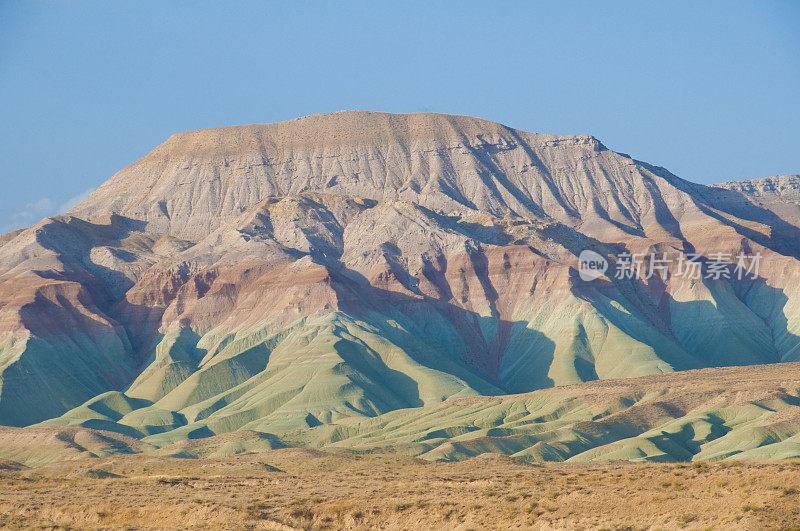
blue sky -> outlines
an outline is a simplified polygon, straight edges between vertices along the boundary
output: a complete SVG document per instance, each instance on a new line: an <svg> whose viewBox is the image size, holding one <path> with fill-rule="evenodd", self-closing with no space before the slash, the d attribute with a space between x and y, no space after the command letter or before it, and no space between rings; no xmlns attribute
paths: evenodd
<svg viewBox="0 0 800 531"><path fill-rule="evenodd" d="M706 183L800 171L800 1L543 2L332 2L28 1L3 0L0 11L0 233L27 225L65 209L121 168L130 164L175 132L213 126L280 121L313 113L355 108L396 112L432 111L477 116L533 132L594 134L612 149L667 168L686 179Z"/></svg>

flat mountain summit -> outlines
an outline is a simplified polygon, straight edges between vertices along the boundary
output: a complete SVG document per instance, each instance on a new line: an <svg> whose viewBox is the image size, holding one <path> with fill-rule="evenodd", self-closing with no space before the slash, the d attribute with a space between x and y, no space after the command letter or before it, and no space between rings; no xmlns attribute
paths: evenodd
<svg viewBox="0 0 800 531"><path fill-rule="evenodd" d="M467 116L342 111L271 124L216 128L176 134L135 163L118 172L70 212L0 238L0 425L38 429L98 430L125 438L126 447L159 448L242 430L269 445L364 446L368 432L391 429L394 418L413 423L406 436L380 438L410 453L452 460L475 454L456 441L491 436L493 452L506 447L538 460L570 458L565 447L544 448L531 424L513 419L547 414L543 394L505 408L452 409L431 425L413 420L453 401L485 400L559 386L701 369L800 361L800 181L797 175L705 186L685 181L666 170L609 150L593 136L534 134ZM647 433L655 425L631 421L617 431L613 455L692 459L706 442L725 438L736 417L707 420L716 428L659 447ZM566 427L550 438L589 436L593 420L557 413ZM733 436L701 455L729 457L745 452L767 457ZM578 257L589 250L609 267L602 276L586 279ZM615 408L656 403L658 391L626 394ZM676 430L697 428L697 419L672 407ZM774 444L800 433L800 424L788 422ZM787 387L782 404L800 399ZM747 274L736 267L746 256ZM687 256L697 269L687 275Z"/></svg>
<svg viewBox="0 0 800 531"><path fill-rule="evenodd" d="M406 201L428 208L451 211L476 210L497 217L557 219L574 222L586 217L602 218L640 229L654 207L642 175L654 169L606 149L596 138L586 135L563 136L528 133L472 117L422 113L404 115L357 111L345 111L331 114L314 115L276 124L215 128L176 134L134 164L120 171L72 212L79 218L110 212L146 220L151 229L195 237L214 229L263 199L313 192L336 196L367 198L383 202Z"/></svg>

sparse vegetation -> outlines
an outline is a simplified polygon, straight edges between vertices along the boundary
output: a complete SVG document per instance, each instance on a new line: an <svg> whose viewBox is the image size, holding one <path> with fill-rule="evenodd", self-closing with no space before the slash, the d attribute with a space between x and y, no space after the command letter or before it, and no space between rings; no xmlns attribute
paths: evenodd
<svg viewBox="0 0 800 531"><path fill-rule="evenodd" d="M355 455L333 454L297 449L284 449L217 459L180 459L135 455L67 462L29 468L7 464L0 472L0 526L10 527L155 529L193 527L228 528L334 528L365 529L374 527L413 528L505 529L511 527L536 528L714 528L718 529L791 528L800 512L796 475L799 460L729 464L712 462L700 467L678 463L545 464L536 466L504 457L485 454L467 461L449 463L431 462L390 454ZM262 465L267 462L284 472L277 473ZM97 481L94 477L109 477L114 481Z"/></svg>
<svg viewBox="0 0 800 531"><path fill-rule="evenodd" d="M86 473L86 477L98 479L118 478L122 476L100 469L89 469Z"/></svg>

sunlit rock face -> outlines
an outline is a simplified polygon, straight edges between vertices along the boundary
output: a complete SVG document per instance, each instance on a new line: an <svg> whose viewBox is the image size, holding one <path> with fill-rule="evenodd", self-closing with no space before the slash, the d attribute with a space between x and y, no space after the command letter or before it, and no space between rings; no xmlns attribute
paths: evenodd
<svg viewBox="0 0 800 531"><path fill-rule="evenodd" d="M244 429L281 434L323 425L341 426L401 409L435 405L448 398L519 393L565 384L720 366L759 364L800 360L800 179L786 176L709 187L686 182L666 171L609 150L593 137L532 134L475 118L424 113L406 115L347 111L274 124L219 128L177 134L114 176L68 214L46 219L27 229L0 236L0 425L23 426L43 422L107 429L157 445ZM609 262L607 274L591 281L581 278L577 255L589 248ZM747 275L728 266L725 275L713 275L714 263L737 262L737 256L747 257ZM702 262L699 279L686 274L681 256ZM618 274L628 254L640 267L633 275Z"/></svg>

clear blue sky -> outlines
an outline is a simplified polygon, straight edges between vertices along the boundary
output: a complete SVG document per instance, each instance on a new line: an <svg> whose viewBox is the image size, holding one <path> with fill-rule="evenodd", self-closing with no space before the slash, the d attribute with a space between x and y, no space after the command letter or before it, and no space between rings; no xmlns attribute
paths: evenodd
<svg viewBox="0 0 800 531"><path fill-rule="evenodd" d="M313 113L355 108L396 112L431 111L479 116L531 132L593 133L610 148L665 167L685 178L703 183L800 172L800 1L542 2L303 2L0 1L0 232L30 224L66 208L69 203L176 132L213 126L280 121Z"/></svg>

